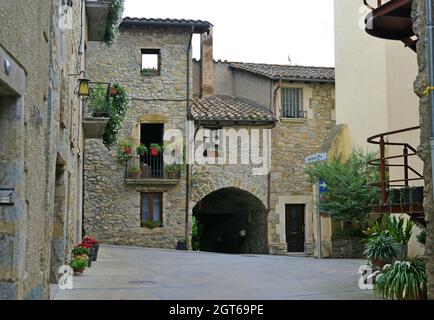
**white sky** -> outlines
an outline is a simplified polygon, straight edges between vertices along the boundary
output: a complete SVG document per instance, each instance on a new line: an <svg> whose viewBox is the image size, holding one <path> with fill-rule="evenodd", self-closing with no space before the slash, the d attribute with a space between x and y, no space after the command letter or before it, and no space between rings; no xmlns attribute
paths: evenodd
<svg viewBox="0 0 434 320"><path fill-rule="evenodd" d="M317 66L334 66L334 47L333 0L219 0L215 1L197 0L160 0L156 1L134 0L126 0L124 16L136 17L159 18L199 19L211 22L214 26L214 58L223 60L249 62L287 64L289 54L293 64ZM194 48L193 54L197 59L199 54L198 37L195 37L193 44Z"/></svg>

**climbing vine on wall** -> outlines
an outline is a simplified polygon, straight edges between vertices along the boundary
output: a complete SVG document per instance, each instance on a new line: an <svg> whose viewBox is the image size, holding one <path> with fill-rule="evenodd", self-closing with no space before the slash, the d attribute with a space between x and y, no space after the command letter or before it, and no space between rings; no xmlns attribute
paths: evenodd
<svg viewBox="0 0 434 320"><path fill-rule="evenodd" d="M124 0L110 0L110 9L106 28L106 32L104 38L105 44L111 45L117 37L119 33L119 26L121 22L124 6Z"/></svg>
<svg viewBox="0 0 434 320"><path fill-rule="evenodd" d="M103 137L103 143L108 149L116 143L118 134L120 130L122 122L126 114L128 107L128 97L125 88L119 84L114 84L113 86L116 90L117 94L110 99L110 118L105 129Z"/></svg>

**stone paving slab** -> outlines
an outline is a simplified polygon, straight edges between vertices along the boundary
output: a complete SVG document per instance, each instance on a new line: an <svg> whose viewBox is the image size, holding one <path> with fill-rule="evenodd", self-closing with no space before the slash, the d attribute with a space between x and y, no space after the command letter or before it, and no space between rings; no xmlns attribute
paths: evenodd
<svg viewBox="0 0 434 320"><path fill-rule="evenodd" d="M368 300L375 299L371 291L360 290L358 286L358 267L363 264L364 260L339 260L325 259L321 260L305 257L257 255L232 255L212 253L202 253L104 245L100 246L98 261L80 277L74 277L74 290L59 290L57 286L52 286L51 295L53 300L85 300L94 299L133 300L171 300L201 300L205 299L226 300L294 300L319 299L334 300L338 299L355 300Z"/></svg>

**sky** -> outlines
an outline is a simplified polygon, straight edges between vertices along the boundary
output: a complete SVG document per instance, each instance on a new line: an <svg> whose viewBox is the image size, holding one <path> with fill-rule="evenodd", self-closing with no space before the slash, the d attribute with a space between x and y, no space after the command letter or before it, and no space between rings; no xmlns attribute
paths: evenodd
<svg viewBox="0 0 434 320"><path fill-rule="evenodd" d="M214 24L214 59L261 63L288 64L290 56L292 64L311 66L334 66L334 35L333 12L333 0L203 0L160 0L156 1L134 0L126 0L124 16L132 17L194 19L206 20ZM200 58L199 37L195 36L193 43L193 54L195 58Z"/></svg>

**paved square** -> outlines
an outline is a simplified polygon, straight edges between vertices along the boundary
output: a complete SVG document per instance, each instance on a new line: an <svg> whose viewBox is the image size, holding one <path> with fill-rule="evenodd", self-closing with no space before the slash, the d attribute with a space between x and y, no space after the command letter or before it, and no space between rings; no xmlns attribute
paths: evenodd
<svg viewBox="0 0 434 320"><path fill-rule="evenodd" d="M365 262L361 260L333 260L329 259L319 260L315 258L260 255L231 255L212 253L200 253L102 245L99 251L98 261L80 277L74 277L74 290L60 290L53 284L50 292L53 300L60 300L117 299L115 300L138 299L183 299L196 300L211 299L284 300L328 299L365 300L375 299L371 291L360 290L358 286L358 268Z"/></svg>

